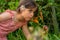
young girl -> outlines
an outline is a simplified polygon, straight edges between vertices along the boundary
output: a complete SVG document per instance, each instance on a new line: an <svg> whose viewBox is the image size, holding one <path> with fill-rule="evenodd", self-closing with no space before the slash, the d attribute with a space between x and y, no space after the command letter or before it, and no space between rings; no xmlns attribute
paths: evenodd
<svg viewBox="0 0 60 40"><path fill-rule="evenodd" d="M0 14L0 40L7 40L6 36L11 32L12 32L21 27L22 27L22 29L27 39L28 40L30 40L28 39L32 36L31 35L28 30L27 26L27 22L33 17L35 10L36 12L37 7L34 1L32 0L22 0L20 3L20 4L17 9L16 11L8 10L7 10L4 12Z"/></svg>

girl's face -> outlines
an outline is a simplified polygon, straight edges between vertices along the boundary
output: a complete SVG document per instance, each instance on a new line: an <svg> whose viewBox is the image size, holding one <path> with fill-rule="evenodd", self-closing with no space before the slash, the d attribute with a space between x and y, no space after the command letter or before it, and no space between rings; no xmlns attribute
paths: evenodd
<svg viewBox="0 0 60 40"><path fill-rule="evenodd" d="M36 9L37 8L32 8L34 9L24 9L21 13L22 17L27 21L29 21L33 16Z"/></svg>

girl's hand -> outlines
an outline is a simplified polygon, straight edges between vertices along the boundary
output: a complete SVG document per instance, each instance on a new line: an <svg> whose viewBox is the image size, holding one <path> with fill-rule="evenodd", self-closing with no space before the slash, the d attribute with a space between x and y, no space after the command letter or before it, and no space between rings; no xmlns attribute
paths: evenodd
<svg viewBox="0 0 60 40"><path fill-rule="evenodd" d="M33 40L33 37L31 36L26 39L28 40Z"/></svg>
<svg viewBox="0 0 60 40"><path fill-rule="evenodd" d="M34 39L33 35L29 35L27 38L27 40L34 40Z"/></svg>
<svg viewBox="0 0 60 40"><path fill-rule="evenodd" d="M23 25L22 29L25 36L27 40L31 40L32 38L32 37L28 29L27 24Z"/></svg>

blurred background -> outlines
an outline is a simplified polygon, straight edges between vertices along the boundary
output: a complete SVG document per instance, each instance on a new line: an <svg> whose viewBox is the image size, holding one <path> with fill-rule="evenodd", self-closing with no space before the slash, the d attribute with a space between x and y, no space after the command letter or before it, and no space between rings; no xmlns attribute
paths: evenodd
<svg viewBox="0 0 60 40"><path fill-rule="evenodd" d="M38 9L35 13L34 18L33 16L32 21L31 19L28 23L28 28L33 37L34 40L60 40L60 0L35 0L37 4L38 8ZM1 13L8 9L12 10L16 10L16 9L18 6L20 0L0 0L0 13ZM14 32L11 33L7 36L8 40L26 40L25 35L24 37L24 33L23 33L21 28L20 28Z"/></svg>

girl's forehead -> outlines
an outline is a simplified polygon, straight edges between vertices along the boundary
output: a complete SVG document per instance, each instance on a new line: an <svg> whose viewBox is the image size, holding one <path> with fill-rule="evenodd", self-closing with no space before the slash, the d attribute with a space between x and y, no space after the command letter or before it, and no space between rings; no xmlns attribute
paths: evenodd
<svg viewBox="0 0 60 40"><path fill-rule="evenodd" d="M31 10L35 12L37 9L38 8L32 8Z"/></svg>
<svg viewBox="0 0 60 40"><path fill-rule="evenodd" d="M34 12L38 9L36 8L31 8L28 10L32 10Z"/></svg>

